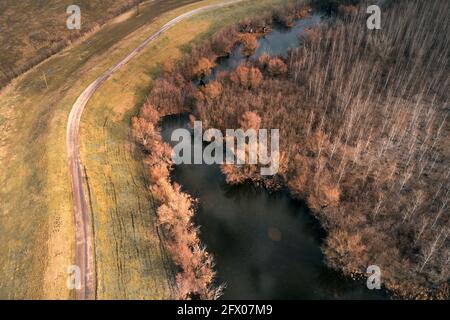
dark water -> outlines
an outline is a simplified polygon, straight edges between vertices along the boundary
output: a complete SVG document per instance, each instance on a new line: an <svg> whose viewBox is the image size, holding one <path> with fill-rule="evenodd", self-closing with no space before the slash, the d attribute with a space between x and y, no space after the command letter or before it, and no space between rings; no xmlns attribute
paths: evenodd
<svg viewBox="0 0 450 320"><path fill-rule="evenodd" d="M265 53L272 56L279 55L286 57L289 50L298 47L300 44L301 36L304 35L305 30L318 25L324 18L319 14L312 14L311 16L297 20L295 24L292 28L288 28L281 26L274 26L272 32L259 40L259 46L255 54L252 58L258 58Z"/></svg>
<svg viewBox="0 0 450 320"><path fill-rule="evenodd" d="M365 282L347 279L325 266L320 246L323 233L318 223L302 203L292 200L285 192L271 193L263 189L248 185L238 186L227 185L218 165L180 165L175 167L172 178L182 186L184 191L199 199L199 204L196 217L196 223L200 228L200 237L210 253L214 255L218 274L218 282L227 284L223 298L228 299L376 299L387 298L382 292L367 289ZM188 115L167 116L162 123L162 134L166 142L170 142L171 133L174 129L183 127L188 128Z"/></svg>
<svg viewBox="0 0 450 320"><path fill-rule="evenodd" d="M275 25L270 33L258 39L259 46L254 55L247 57L242 54L242 46L240 45L233 50L229 56L225 57L219 58L217 62L217 66L213 69L211 75L202 80L206 83L216 78L217 74L223 71L235 70L240 64L249 59L252 60L256 60L265 53L271 56L281 56L286 57L290 49L298 47L301 43L301 36L304 34L305 30L313 27L319 24L324 18L319 14L313 14L310 16L296 21L295 25L291 28L287 28L280 25Z"/></svg>

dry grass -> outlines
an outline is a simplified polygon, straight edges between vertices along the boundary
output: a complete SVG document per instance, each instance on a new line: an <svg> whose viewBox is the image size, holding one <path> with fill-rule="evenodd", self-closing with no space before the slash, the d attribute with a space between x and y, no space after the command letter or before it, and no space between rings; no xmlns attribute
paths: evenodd
<svg viewBox="0 0 450 320"><path fill-rule="evenodd" d="M67 268L73 262L73 246L74 236L70 186L66 156L65 140L67 116L74 101L86 86L140 43L150 33L144 33L154 30L182 11L167 14L154 24L154 18L180 5L180 1L166 1L162 3L154 3L142 8L141 15L123 22L105 26L85 41L53 57L19 78L2 91L0 97L0 128L2 132L0 140L0 162L2 169L0 173L0 239L3 244L0 248L0 298L66 298L71 295L66 288ZM145 25L148 29L142 28L140 33L129 34ZM47 74L47 84L42 77L43 73Z"/></svg>
<svg viewBox="0 0 450 320"><path fill-rule="evenodd" d="M24 1L5 1L0 4L0 28L0 43L2 50L0 57L0 87L4 85L10 80L20 74L69 45L83 35L97 29L113 17L118 16L113 22L123 21L131 16L132 12L117 16L135 6L133 0L124 0L116 1L110 0L93 2L89 1L80 1L76 3L81 9L82 26L80 30L67 30L66 21L69 15L65 13L68 6L74 4L73 1L63 0L46 0L32 1L26 0Z"/></svg>

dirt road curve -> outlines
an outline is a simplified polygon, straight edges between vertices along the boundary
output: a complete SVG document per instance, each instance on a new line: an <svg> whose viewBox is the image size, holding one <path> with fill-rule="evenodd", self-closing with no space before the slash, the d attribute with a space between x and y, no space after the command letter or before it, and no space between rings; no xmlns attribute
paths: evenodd
<svg viewBox="0 0 450 320"><path fill-rule="evenodd" d="M101 76L89 85L81 94L77 99L73 106L68 119L66 141L68 154L70 175L72 182L72 194L76 233L76 241L75 264L80 268L81 282L81 289L76 290L76 299L95 299L94 276L94 260L92 232L92 220L83 186L84 182L84 170L80 158L80 139L79 135L80 127L80 120L84 109L90 98L101 85L116 71L131 60L134 57L146 46L157 38L167 30L179 22L198 13L203 11L228 5L243 0L232 0L230 1L225 1L219 4L211 5L196 9L183 14L172 20L166 24L157 32L149 37L121 61L117 64L109 69Z"/></svg>

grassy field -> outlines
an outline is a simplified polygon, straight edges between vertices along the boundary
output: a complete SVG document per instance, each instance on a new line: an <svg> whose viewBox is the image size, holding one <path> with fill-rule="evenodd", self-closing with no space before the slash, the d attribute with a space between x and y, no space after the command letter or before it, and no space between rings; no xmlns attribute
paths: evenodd
<svg viewBox="0 0 450 320"><path fill-rule="evenodd" d="M69 0L28 0L18 1L9 0L0 2L0 45L2 49L0 53L0 84L2 84L15 73L34 65L54 52L63 48L82 35L97 29L111 18L133 7L134 0L104 0L100 1L80 0L76 2ZM69 16L66 12L67 6L77 4L81 11L81 30L69 30L66 26L66 21Z"/></svg>
<svg viewBox="0 0 450 320"><path fill-rule="evenodd" d="M0 174L0 240L3 244L0 248L0 298L68 298L71 294L66 288L66 270L73 260L73 245L74 233L69 180L66 156L65 135L67 116L75 99L87 85L170 19L193 8L218 1L205 1L177 9L171 10L192 1L166 1L142 5L140 16L109 24L81 43L58 54L15 81L0 94L0 164L3 169ZM285 2L281 0L253 0L221 9L219 20L217 13L204 13L179 24L151 45L104 84L89 103L82 120L82 156L86 169L94 219L98 298L167 298L171 292L171 271L154 224L154 214L151 200L146 190L145 174L139 160L134 157L129 131L130 117L137 112L151 86L151 80L160 73L160 63L167 59L177 59L190 43L207 36L219 27L251 14L257 15L271 4Z"/></svg>
<svg viewBox="0 0 450 320"><path fill-rule="evenodd" d="M16 80L0 93L0 162L2 169L0 173L0 240L3 244L0 248L0 298L64 298L70 296L66 286L66 270L73 260L73 242L74 236L71 197L65 145L66 124L69 111L76 98L88 84L121 58L139 43L139 39L127 43L128 47L115 44L127 38L129 34L147 24L151 24L157 16L194 0L179 1L170 0L162 2L153 2L141 7L141 15L116 23L109 24L81 43L58 54Z"/></svg>

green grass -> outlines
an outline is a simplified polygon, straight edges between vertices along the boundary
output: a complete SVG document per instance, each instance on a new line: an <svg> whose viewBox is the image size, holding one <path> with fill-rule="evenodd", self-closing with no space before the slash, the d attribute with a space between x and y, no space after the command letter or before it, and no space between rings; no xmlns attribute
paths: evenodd
<svg viewBox="0 0 450 320"><path fill-rule="evenodd" d="M74 246L74 231L70 187L65 142L67 116L76 98L93 80L118 61L166 22L181 13L218 0L210 0L174 10L170 10L190 1L168 1L151 3L141 9L141 16L117 23L107 25L85 41L55 56L15 81L0 94L0 164L2 169L0 176L0 298L66 298L72 296L66 288L66 269L73 262ZM91 203L94 215L99 298L167 298L171 292L170 280L172 273L154 225L154 211L150 196L146 189L146 175L139 160L135 157L129 133L130 117L136 113L150 89L152 80L158 73L160 63L166 59L178 59L186 46L209 35L219 28L249 15L256 15L266 10L270 4L286 2L282 0L252 0L203 14L179 24L151 45L104 84L89 103L82 120L82 156L86 169L92 199ZM42 74L46 74L47 86Z"/></svg>

